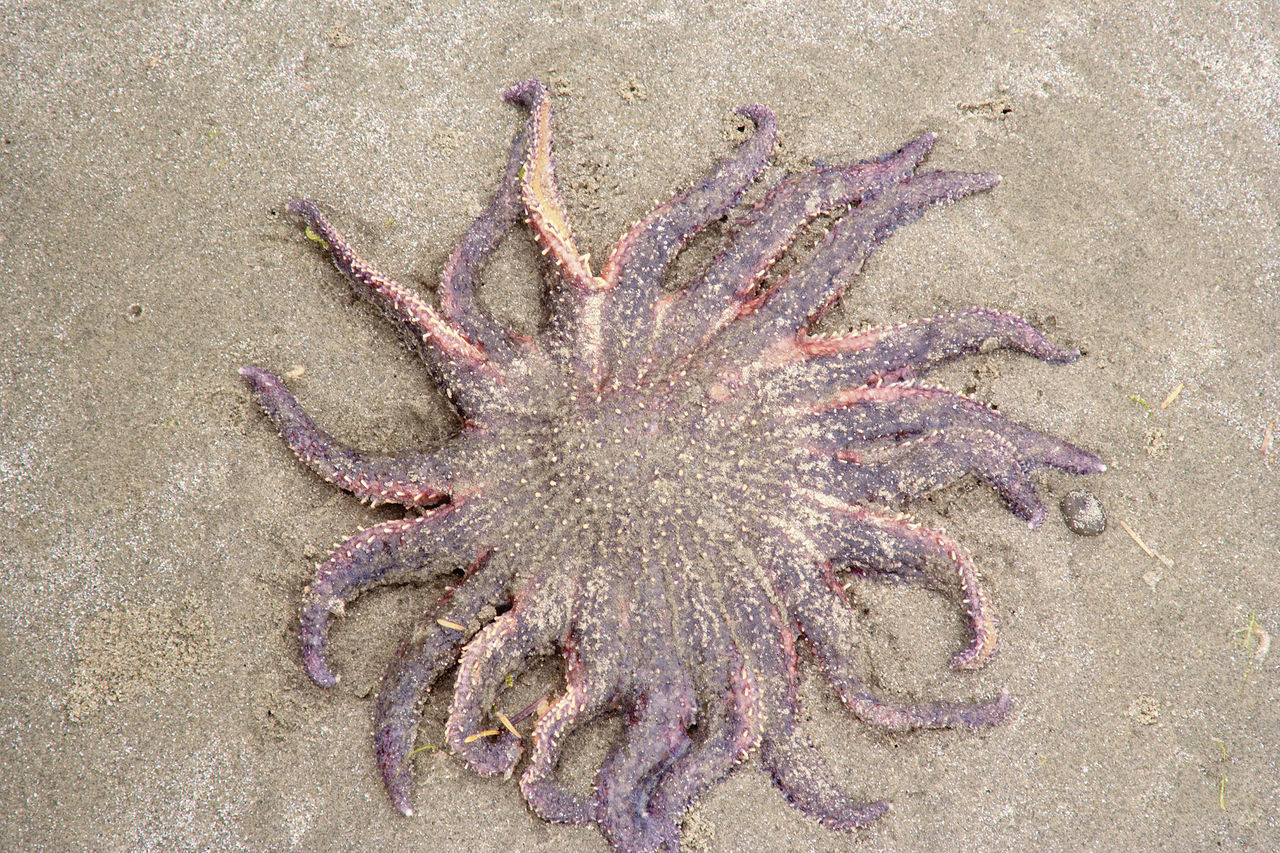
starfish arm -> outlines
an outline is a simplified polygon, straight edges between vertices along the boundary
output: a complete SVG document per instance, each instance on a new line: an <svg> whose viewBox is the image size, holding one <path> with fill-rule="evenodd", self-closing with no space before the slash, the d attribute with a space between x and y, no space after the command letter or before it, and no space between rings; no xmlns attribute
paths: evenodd
<svg viewBox="0 0 1280 853"><path fill-rule="evenodd" d="M366 529L346 540L324 561L318 565L314 578L305 591L300 614L300 643L304 665L312 680L324 687L334 686L339 680L327 661L327 634L334 615L344 615L346 605L369 588L418 574L438 560L444 572L449 565L444 556L470 550L470 532L456 504L446 504L418 517L389 521Z"/></svg>
<svg viewBox="0 0 1280 853"><path fill-rule="evenodd" d="M734 225L731 245L719 253L687 287L663 298L659 327L648 363L667 364L673 355L689 353L706 345L712 336L749 311L762 279L793 243L805 225L846 205L853 204L909 177L931 148L937 136L927 133L895 152L873 161L849 165L821 167L784 179Z"/></svg>
<svg viewBox="0 0 1280 853"><path fill-rule="evenodd" d="M722 694L703 698L698 718L699 737L692 747L673 761L664 773L651 798L649 809L651 813L670 816L674 824L698 796L724 778L759 741L763 723L759 707L759 691L749 671L744 668L736 655L729 655L725 662L730 670L721 686Z"/></svg>
<svg viewBox="0 0 1280 853"><path fill-rule="evenodd" d="M856 504L875 503L897 505L953 484L969 474L978 476L1002 497L1011 511L1034 528L1039 526L1046 516L1046 509L1016 449L1003 437L993 431L955 427L885 445L855 450L841 450L827 462L820 484Z"/></svg>
<svg viewBox="0 0 1280 853"><path fill-rule="evenodd" d="M656 720L652 724L668 734L664 757L655 752L651 766L644 772L637 762L639 754L625 743L618 749L630 751L630 757L614 756L610 762L621 762L632 781L618 781L621 770L600 774L601 785L607 778L614 802L599 804L615 823L614 836L632 840L623 848L677 850L675 830L681 816L696 796L727 774L757 744L763 724L754 679L736 649L722 602L721 579L734 563L711 542L690 540L663 524L654 529L671 547L662 558L664 579L649 577L650 590L632 590L632 600L644 603L635 624L653 626L648 603L658 597L657 587L679 583L681 606L670 608L671 622L656 629L661 637L645 636L637 640L647 648L658 647L661 651L618 658L618 642L597 643L590 657L612 656L615 666L641 670L634 690L659 681L689 678L695 702L693 731L684 716L690 713L685 702L676 703L672 712L681 718L666 728ZM707 567L691 573L676 572L680 565Z"/></svg>
<svg viewBox="0 0 1280 853"><path fill-rule="evenodd" d="M589 260L578 249L558 185L552 141L552 105L547 87L538 80L527 80L507 88L503 96L507 101L525 106L530 112L525 132L526 140L525 157L520 171L522 200L528 215L528 221L537 239L565 282L582 291L587 292L603 289L607 285L590 271Z"/></svg>
<svg viewBox="0 0 1280 853"><path fill-rule="evenodd" d="M785 382L792 375L805 391L824 391L864 384L876 385L922 375L939 365L962 356L999 349L1016 350L1053 364L1073 363L1079 356L1079 350L1058 347L1025 320L1011 314L975 307L901 325L858 333L825 337L800 336L795 340L793 356L787 359L789 370L781 375Z"/></svg>
<svg viewBox="0 0 1280 853"><path fill-rule="evenodd" d="M605 347L611 361L611 377L616 384L634 381L634 367L651 347L651 337L656 323L662 278L674 258L693 237L736 206L743 193L763 171L773 151L777 135L774 114L766 108L755 104L738 107L736 112L754 121L756 133L716 166L701 182L678 194L649 213L619 241L600 273L612 291L604 306Z"/></svg>
<svg viewBox="0 0 1280 853"><path fill-rule="evenodd" d="M779 345L789 351L796 336L809 328L858 276L867 258L894 230L921 217L929 207L992 188L999 180L997 175L934 171L915 175L862 202L832 227L821 245L805 265L795 270L759 301L759 306L739 321L727 340L728 348L744 357L758 357L767 368Z"/></svg>
<svg viewBox="0 0 1280 853"><path fill-rule="evenodd" d="M1009 419L965 396L941 388L894 383L886 386L848 388L817 407L812 429L841 448L884 439L899 439L955 427L986 430L999 434L1013 445L1024 463L1033 467L1049 466L1075 474L1100 473L1103 464L1094 456L1064 441L1038 432Z"/></svg>
<svg viewBox="0 0 1280 853"><path fill-rule="evenodd" d="M1036 527L1045 519L1045 509L1028 474L1038 468L1051 467L1077 474L1099 473L1105 467L1096 457L1066 442L1039 433L1007 419L965 397L942 389L896 385L851 389L836 396L808 428L811 450L834 458L826 467L832 482L840 484L841 492L855 502L874 500L892 503L926 494L973 472L999 492L1013 512Z"/></svg>
<svg viewBox="0 0 1280 853"><path fill-rule="evenodd" d="M640 683L645 684L631 700L622 744L607 757L597 776L597 821L605 837L620 850L677 850L679 835L675 814L651 808L650 800L656 785L671 762L686 753L693 743L687 731L694 721L696 702L692 682L674 661L655 661L651 673L638 672Z"/></svg>
<svg viewBox="0 0 1280 853"><path fill-rule="evenodd" d="M616 667L587 667L576 654L568 653L568 689L547 711L539 721L534 731L528 766L520 780L521 792L534 812L544 819L559 823L581 825L594 822L596 815L595 798L570 791L554 777L565 739L581 726L605 712L615 696L617 679Z"/></svg>
<svg viewBox="0 0 1280 853"><path fill-rule="evenodd" d="M446 501L452 489L453 473L442 452L426 453L415 451L392 455L378 455L363 453L340 443L317 425L275 375L261 368L248 365L239 371L249 383L264 411L276 426L282 438L300 461L325 480L372 504L394 503L409 507L432 507Z"/></svg>
<svg viewBox="0 0 1280 853"><path fill-rule="evenodd" d="M408 640L399 647L383 678L374 711L374 738L376 759L389 797L399 811L411 816L414 787L412 759L425 697L442 674L457 662L460 649L484 609L501 604L510 597L515 564L502 560L492 560L487 552L477 558L460 584L443 599L440 606L429 611L419 620Z"/></svg>
<svg viewBox="0 0 1280 853"><path fill-rule="evenodd" d="M822 581L816 583L803 557L795 557L779 567L779 589L782 593L787 611L811 646L832 685L852 712L869 724L892 731L926 728L984 727L998 724L1006 718L1012 704L1007 691L990 700L974 702L907 703L886 700L873 694L865 684L854 654L859 644L859 632L844 593L829 567L821 573Z"/></svg>
<svg viewBox="0 0 1280 853"><path fill-rule="evenodd" d="M473 367L487 363L487 353L441 315L418 294L396 282L372 266L357 253L344 235L333 226L314 202L308 199L294 199L288 203L287 210L301 217L327 248L336 267L351 280L360 293L384 311L390 319L400 326L413 347L422 354L430 351L423 346L429 344L451 361Z"/></svg>
<svg viewBox="0 0 1280 853"><path fill-rule="evenodd" d="M616 703L626 662L618 651L618 600L609 584L598 584L579 591L572 628L562 642L566 663L567 691L543 716L535 728L528 766L520 781L521 790L530 806L538 815L555 822L581 825L596 822L597 800L594 792L588 796L571 791L554 776L564 742L577 728L606 712ZM609 626L608 630L593 630L591 626Z"/></svg>
<svg viewBox="0 0 1280 853"><path fill-rule="evenodd" d="M772 153L777 137L775 117L771 110L755 103L738 107L735 112L751 119L756 125L756 133L721 162L699 183L677 194L654 209L628 231L613 250L602 270L601 276L620 292L634 292L652 302L659 293L662 272L670 261L693 237L733 208L747 188L763 171Z"/></svg>
<svg viewBox="0 0 1280 853"><path fill-rule="evenodd" d="M798 498L830 514L833 521L824 535L826 556L851 563L851 569L883 579L919 583L962 600L972 635L970 642L951 659L950 666L956 669L976 669L987 664L997 651L998 620L970 557L959 544L941 532L922 527L903 516L887 516L853 504L824 492L799 486L794 491Z"/></svg>
<svg viewBox="0 0 1280 853"><path fill-rule="evenodd" d="M485 211L472 222L447 261L438 290L442 312L449 322L468 338L477 341L491 357L508 364L515 356L512 345L513 334L481 308L476 298L477 279L484 265L511 230L521 213L519 173L524 163L526 141L523 132L514 137L499 188Z"/></svg>
<svg viewBox="0 0 1280 853"><path fill-rule="evenodd" d="M405 342L436 372L447 394L462 409L464 416L472 420L482 420L484 412L501 398L500 391L504 377L501 365L491 360L485 348L440 314L420 295L399 284L374 268L357 254L343 235L334 228L312 200L298 199L289 203L288 210L301 216L329 250L336 267L351 281L357 291L380 309L399 329Z"/></svg>
<svg viewBox="0 0 1280 853"><path fill-rule="evenodd" d="M890 809L886 801L858 802L844 792L819 752L801 728L794 635L763 591L743 585L729 591L726 603L739 627L739 648L756 671L760 694L760 712L766 722L762 731L759 754L762 765L790 803L800 811L834 829L847 830L867 825Z"/></svg>
<svg viewBox="0 0 1280 853"><path fill-rule="evenodd" d="M858 802L842 791L836 778L812 742L801 730L797 710L785 706L770 708L774 715L769 731L763 736L760 751L761 763L791 805L829 828L846 831L866 826L890 810L888 801Z"/></svg>
<svg viewBox="0 0 1280 853"><path fill-rule="evenodd" d="M487 725L489 714L508 677L524 671L535 658L547 653L568 630L574 593L578 579L572 574L557 570L550 577L532 581L521 590L512 608L480 632L464 649L459 663L454 695L446 725L446 737L451 749L476 772L487 776L500 775L512 769L522 750L520 739L503 727L494 728Z"/></svg>
<svg viewBox="0 0 1280 853"><path fill-rule="evenodd" d="M697 796L728 774L756 746L767 723L760 708L758 679L739 652L724 600L724 578L729 577L736 558L723 552L723 545L712 540L688 538L673 530L664 532L664 538L675 545L667 560L668 565L700 566L698 570L667 579L669 584L677 584L683 605L673 611L672 636L683 639L681 657L694 680L698 697L696 732L692 745L665 765L649 798L648 811L674 826Z"/></svg>
<svg viewBox="0 0 1280 853"><path fill-rule="evenodd" d="M556 178L551 130L552 108L548 88L538 80L526 80L509 88L504 94L505 100L525 106L530 112L526 127L526 155L521 172L521 197L531 229L561 284L552 295L552 315L543 334L552 353L584 382L597 389L602 385L606 368L603 351L601 314L610 284L592 273L588 257L578 249Z"/></svg>

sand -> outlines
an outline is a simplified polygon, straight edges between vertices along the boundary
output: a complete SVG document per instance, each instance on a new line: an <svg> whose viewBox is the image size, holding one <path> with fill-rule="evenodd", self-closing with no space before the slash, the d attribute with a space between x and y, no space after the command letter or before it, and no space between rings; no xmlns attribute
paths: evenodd
<svg viewBox="0 0 1280 853"><path fill-rule="evenodd" d="M253 404L235 369L249 362L299 374L289 384L333 433L371 450L426 445L449 434L451 416L423 370L281 211L293 194L318 197L381 266L429 291L454 240L487 200L521 114L496 96L507 82L538 75L556 90L561 177L583 247L602 258L621 229L732 147L734 105L757 100L777 110L782 143L772 172L876 155L927 129L942 134L931 164L1003 174L996 191L935 212L890 240L831 320L836 328L891 323L975 304L1020 313L1086 357L1066 368L996 352L948 368L938 381L1102 454L1111 469L1086 481L1054 473L1039 476L1051 518L1031 532L975 481L911 507L970 548L1004 620L1001 657L976 677L945 669L964 629L951 603L922 591L856 586L876 682L891 695L971 697L1011 690L1014 718L992 731L883 735L856 722L807 660L801 685L812 736L858 797L892 799L894 812L855 836L830 831L791 809L751 759L686 816L686 850L1260 850L1280 848L1280 656L1264 647L1280 628L1280 369L1280 20L1268 1L1222 4L1146 3L1133 10L1031 1L976 15L955 4L716 3L694 13L677 3L473 3L429 11L406 4L266 4L260 11L220 12L209 4L10 4L3 21L0 272L4 279L0 369L0 847L10 850L608 850L594 829L548 826L526 810L513 780L480 779L440 749L419 755L418 818L402 818L387 804L370 755L370 697L394 644L439 588L404 586L365 596L333 634L341 686L325 692L304 677L294 635L301 587L335 538L396 513L366 509L297 466ZM491 266L482 297L498 316L529 329L539 313L533 249L522 235ZM1056 504L1081 485L1099 497L1110 524L1099 538L1069 532ZM565 772L582 778L617 730L604 723L573 745ZM447 690L430 702L420 744L440 744ZM544 665L521 682L556 684L557 668Z"/></svg>

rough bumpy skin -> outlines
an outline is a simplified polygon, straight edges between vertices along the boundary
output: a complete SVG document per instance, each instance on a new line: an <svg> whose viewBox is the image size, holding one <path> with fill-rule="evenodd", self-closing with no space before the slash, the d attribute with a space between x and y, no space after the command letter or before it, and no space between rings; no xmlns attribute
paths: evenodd
<svg viewBox="0 0 1280 853"><path fill-rule="evenodd" d="M929 208L997 185L996 175L916 170L935 140L928 134L873 162L823 167L785 179L733 223L731 242L680 290L663 289L664 272L693 235L730 212L770 158L776 135L773 114L760 105L739 108L757 130L697 184L655 209L622 238L597 275L576 246L556 184L547 88L532 80L512 87L505 97L530 111L493 202L468 230L445 267L437 306L369 266L310 200L290 203L357 289L386 313L435 372L462 414L463 430L439 448L378 457L344 446L316 425L274 374L253 366L241 371L298 458L328 481L368 501L400 503L415 513L356 534L320 565L301 606L301 647L307 672L322 687L338 681L326 660L326 631L347 602L375 584L467 567L462 579L395 654L376 703L376 755L393 804L409 815L414 791L410 760L426 691L457 664L446 735L451 749L479 774L508 774L527 751L520 787L533 811L552 822L595 823L619 851L678 850L680 816L696 797L754 754L794 806L837 830L862 826L887 811L886 802L859 802L846 794L803 732L796 690L796 640L807 641L851 712L871 725L892 729L989 726L1008 715L1008 694L972 703L905 704L873 695L857 670L855 619L835 573L846 569L884 580L924 584L956 597L967 615L972 637L951 663L961 669L981 667L996 651L996 618L968 554L950 538L893 511L899 504L972 473L988 483L1033 527L1046 515L1029 475L1044 466L1082 474L1104 470L1090 453L1022 427L955 393L918 384L915 378L944 361L999 345L1059 364L1076 359L1019 318L978 308L864 333L817 337L810 327L855 279L879 242ZM532 339L505 330L476 304L478 269L521 219L531 227L554 277L550 318ZM612 712L627 723L589 790L573 790L557 778L557 761L575 728ZM510 677L544 654L564 657L565 686L523 735L502 696ZM815 218L835 221L808 259L780 280L766 279L771 266Z"/></svg>

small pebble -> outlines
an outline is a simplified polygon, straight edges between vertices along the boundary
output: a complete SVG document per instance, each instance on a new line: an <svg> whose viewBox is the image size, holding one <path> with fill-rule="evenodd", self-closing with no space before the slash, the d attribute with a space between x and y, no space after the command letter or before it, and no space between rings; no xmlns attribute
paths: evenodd
<svg viewBox="0 0 1280 853"><path fill-rule="evenodd" d="M1060 508L1066 524L1072 532L1086 536L1097 536L1106 530L1106 517L1100 501L1088 490L1078 489L1065 494L1060 503Z"/></svg>

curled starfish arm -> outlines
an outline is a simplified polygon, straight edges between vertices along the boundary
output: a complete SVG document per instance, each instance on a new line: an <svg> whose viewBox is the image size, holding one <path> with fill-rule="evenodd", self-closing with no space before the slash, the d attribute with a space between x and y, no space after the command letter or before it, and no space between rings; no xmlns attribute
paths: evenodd
<svg viewBox="0 0 1280 853"><path fill-rule="evenodd" d="M574 625L562 642L566 665L567 690L544 714L534 730L528 766L520 781L521 791L532 809L547 820L578 825L595 822L596 816L596 794L584 795L571 790L556 777L556 770L565 741L575 730L609 710L616 703L625 662L617 650L617 637L611 632L607 637L584 629L585 625L608 624L615 619L616 598L606 585L580 590L575 606Z"/></svg>
<svg viewBox="0 0 1280 853"><path fill-rule="evenodd" d="M701 182L675 195L633 226L615 247L600 274L613 290L604 307L605 346L610 355L612 379L622 383L632 380L640 358L650 350L660 307L662 277L677 254L693 237L733 208L751 183L761 174L771 156L777 137L775 116L767 107L751 104L738 107L736 112L756 123L755 134L716 166Z"/></svg>
<svg viewBox="0 0 1280 853"><path fill-rule="evenodd" d="M813 650L833 687L853 713L869 724L892 731L926 728L984 727L998 724L1006 718L1011 707L1010 695L1005 691L993 699L972 702L910 703L888 700L875 695L866 685L855 657L859 642L859 634L843 590L829 568L819 573L808 571L804 558L797 556L779 568L787 611Z"/></svg>
<svg viewBox="0 0 1280 853"><path fill-rule="evenodd" d="M850 563L851 570L879 579L918 583L957 598L962 602L972 635L970 642L950 660L953 669L975 669L986 665L998 650L998 621L972 560L960 545L940 531L923 527L902 516L888 516L854 504L825 492L799 486L795 491L797 497L829 513L834 522L826 533L828 556Z"/></svg>
<svg viewBox="0 0 1280 853"><path fill-rule="evenodd" d="M837 449L887 439L902 439L956 427L990 431L1000 435L1013 445L1023 463L1031 467L1053 467L1076 474L1099 473L1102 464L1096 457L1064 441L1045 435L1009 419L967 397L941 388L914 385L892 384L884 386L866 386L842 390L815 408L812 427L817 434L826 438Z"/></svg>
<svg viewBox="0 0 1280 853"><path fill-rule="evenodd" d="M770 730L763 736L760 747L762 764L792 806L830 828L845 831L865 827L890 810L888 801L859 802L846 794L812 742L800 729L800 722L795 709L776 704L769 709L773 712Z"/></svg>
<svg viewBox="0 0 1280 853"><path fill-rule="evenodd" d="M1028 473L1029 467L1011 443L999 434L989 430L958 427L952 427L884 445L837 451L824 467L823 483L851 502L897 505L953 484L969 474L976 475L999 494L1013 513L1037 528L1046 516L1046 510Z"/></svg>
<svg viewBox="0 0 1280 853"><path fill-rule="evenodd" d="M457 662L459 650L484 608L502 604L510 595L515 566L504 560L489 560L489 554L482 554L472 565L461 583L435 608L423 615L409 638L398 650L389 665L379 690L374 715L374 737L376 758L389 798L400 812L411 816L414 785L411 760L421 718L423 700L440 676Z"/></svg>
<svg viewBox="0 0 1280 853"><path fill-rule="evenodd" d="M750 310L758 295L757 288L768 272L794 242L805 225L844 206L852 204L910 176L929 151L937 137L926 133L897 151L870 162L847 165L819 167L783 180L733 225L734 239L730 246L718 254L688 286L664 298L661 332L649 361L660 365L677 352L686 353L706 345L711 337Z"/></svg>
<svg viewBox="0 0 1280 853"><path fill-rule="evenodd" d="M1077 474L1098 473L1106 468L1098 458L1068 443L1039 433L1007 419L965 397L942 389L901 385L847 389L833 398L811 423L811 449L832 459L824 468L840 494L855 502L870 500L893 504L923 495L973 473L995 488L1014 513L1036 527L1044 520L1045 510L1029 474L1038 468L1051 467Z"/></svg>
<svg viewBox="0 0 1280 853"><path fill-rule="evenodd" d="M314 578L304 593L300 616L300 643L304 665L312 680L324 687L335 686L339 680L327 661L327 633L334 616L344 614L346 605L369 588L418 574L433 564L446 565L440 555L468 550L470 535L455 504L446 504L418 517L389 521L366 529L345 541L324 561L318 565Z"/></svg>
<svg viewBox="0 0 1280 853"><path fill-rule="evenodd" d="M579 825L592 823L596 816L595 798L571 791L554 776L565 740L582 725L599 716L607 710L616 693L617 666L586 666L571 649L567 655L567 690L547 711L539 721L534 731L528 766L520 780L521 792L534 812L543 818L554 822Z"/></svg>
<svg viewBox="0 0 1280 853"><path fill-rule="evenodd" d="M488 776L501 775L512 770L522 750L520 739L502 726L489 726L489 716L508 676L523 672L534 659L551 650L556 641L565 635L570 615L574 576L559 573L531 583L522 590L511 609L481 631L465 648L459 663L454 695L446 725L446 736L451 749L479 774Z"/></svg>
<svg viewBox="0 0 1280 853"><path fill-rule="evenodd" d="M646 812L635 820L646 827L638 836L649 839L660 850L678 850L674 833L681 816L699 794L724 777L758 744L761 730L766 723L761 714L756 679L736 647L732 630L714 617L724 612L719 580L728 561L713 543L680 538L672 531L668 540L679 543L667 557L674 562L693 560L709 568L687 578L680 591L688 606L672 623L671 637L685 637L679 665L693 680L697 706L693 726L686 726L689 742L677 734L671 743L676 747L668 759L656 765L643 783L649 793L635 804Z"/></svg>
<svg viewBox="0 0 1280 853"><path fill-rule="evenodd" d="M348 447L320 428L275 375L261 368L247 365L239 371L249 383L264 411L276 426L285 443L305 465L327 481L372 504L390 503L419 508L436 506L448 499L452 486L452 472L443 452L429 453L414 451L390 455L368 454Z"/></svg>
<svg viewBox="0 0 1280 853"><path fill-rule="evenodd" d="M972 471L998 491L1015 514L1037 527L1047 514L1029 474L1039 468L1050 467L1076 474L1093 474L1105 470L1105 465L1095 456L1071 444L1022 426L967 398L943 389L897 384L845 389L819 406L811 425L814 448L837 459L828 468L850 499L894 503L939 489Z"/></svg>

